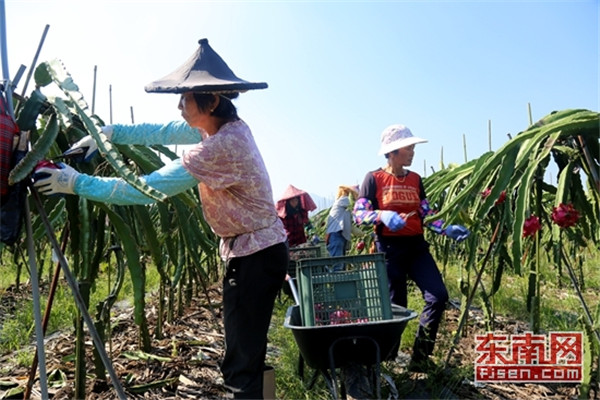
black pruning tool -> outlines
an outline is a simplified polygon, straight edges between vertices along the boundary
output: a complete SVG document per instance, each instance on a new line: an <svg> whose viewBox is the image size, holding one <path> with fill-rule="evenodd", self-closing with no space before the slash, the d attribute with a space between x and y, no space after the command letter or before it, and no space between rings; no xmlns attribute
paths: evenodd
<svg viewBox="0 0 600 400"><path fill-rule="evenodd" d="M64 152L60 155L53 157L52 160L62 159L65 160L71 160L76 163L80 163L85 161L85 156L89 148L87 145L82 147L78 147L73 149L69 149Z"/></svg>

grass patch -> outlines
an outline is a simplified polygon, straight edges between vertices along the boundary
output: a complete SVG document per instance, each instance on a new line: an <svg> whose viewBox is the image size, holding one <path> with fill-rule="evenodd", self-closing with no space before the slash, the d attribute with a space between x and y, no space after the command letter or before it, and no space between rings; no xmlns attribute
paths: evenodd
<svg viewBox="0 0 600 400"><path fill-rule="evenodd" d="M34 347L29 346L21 349L16 352L17 365L24 367L29 367L32 365L36 350Z"/></svg>
<svg viewBox="0 0 600 400"><path fill-rule="evenodd" d="M30 339L33 333L33 302L30 300L23 300L15 310L15 313L9 318L5 319L0 330L0 351L3 353L15 351L30 343Z"/></svg>
<svg viewBox="0 0 600 400"><path fill-rule="evenodd" d="M33 343L35 336L33 310L33 303L31 299L31 288L25 284L21 284L20 290L16 293L10 292L15 303L10 306L14 310L8 318L0 319L0 354L15 351ZM61 280L57 286L54 297L46 331L46 336L62 330L74 330L74 324L78 311L70 288L65 281ZM96 305L105 300L110 291L106 274L101 274L91 289L88 311L94 320ZM157 289L161 278L155 268L149 268L146 273L146 287L149 297ZM126 272L122 288L117 297L117 301L126 301L133 305L133 292L131 280ZM0 275L4 286L0 287L0 298L8 296L7 288L14 287L17 272L8 270ZM40 297L42 316L48 301L48 285L42 288L44 292ZM107 268L104 264L102 268Z"/></svg>
<svg viewBox="0 0 600 400"><path fill-rule="evenodd" d="M276 301L271 327L269 335L270 345L277 349L276 356L270 353L267 359L267 364L274 366L275 371L277 394L278 398L287 399L304 399L309 400L319 398L327 398L329 392L325 384L323 379L318 379L315 383L311 390L307 390L306 386L313 372L307 365L304 369L304 381L300 378L299 371L299 351L291 331L283 326L286 313L289 306L293 305L292 300L283 294L280 299Z"/></svg>

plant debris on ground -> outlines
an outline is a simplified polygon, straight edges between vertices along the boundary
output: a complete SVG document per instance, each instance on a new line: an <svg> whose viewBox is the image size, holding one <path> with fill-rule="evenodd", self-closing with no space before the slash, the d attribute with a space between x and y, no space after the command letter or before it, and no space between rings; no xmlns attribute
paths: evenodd
<svg viewBox="0 0 600 400"><path fill-rule="evenodd" d="M113 312L113 332L106 348L112 359L114 368L130 399L221 399L227 396L218 365L223 355L223 330L221 314L221 286L215 285L208 290L210 306L205 296L197 297L186 307L182 316L164 326L163 339L153 339L151 353L141 352L138 340L138 327L134 324L132 307L114 307ZM393 373L398 399L431 398L460 399L573 399L578 397L577 384L535 383L524 384L494 383L477 384L459 373L437 371L429 374L406 372L403 366L388 361L385 368ZM64 332L46 337L46 366L50 396L54 399L72 399L74 383L74 336L72 332ZM22 399L29 373L29 367L19 365L14 354L5 354L0 357L0 399ZM484 332L482 313L474 308L466 333L453 351L451 368L465 371L472 367L475 357L474 334ZM86 352L89 369L87 398L94 400L111 400L117 397L111 384L94 378L92 357L92 341L88 340ZM456 308L450 306L445 315L438 342L446 355L458 324L459 314ZM26 298L30 294L24 286L20 291L5 290L0 303L0 324L14 312L14 305L20 297ZM498 318L496 329L509 334L528 331L528 324L506 318ZM149 326L155 326L156 316L155 301L148 301ZM35 381L31 398L39 398L39 381ZM270 346L269 353L276 356L277 350ZM598 398L599 393L592 391L592 398ZM290 331L289 340L294 340ZM283 323L274 319L273 323Z"/></svg>

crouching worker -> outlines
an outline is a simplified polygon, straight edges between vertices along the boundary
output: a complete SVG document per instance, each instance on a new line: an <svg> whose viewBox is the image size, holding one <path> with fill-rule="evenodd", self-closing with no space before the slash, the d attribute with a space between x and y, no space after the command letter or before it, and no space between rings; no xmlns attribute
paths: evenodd
<svg viewBox="0 0 600 400"><path fill-rule="evenodd" d="M282 285L288 262L288 249L285 231L274 206L271 184L262 158L249 127L238 116L232 101L241 92L268 87L266 83L252 83L237 78L222 59L209 45L207 39L202 39L196 52L185 64L171 74L146 86L146 92L180 93L179 108L185 121L173 122L166 125L143 124L134 126L116 125L104 127L103 132L113 143L150 145L157 144L196 144L191 150L158 170L142 178L148 185L171 197L198 185L205 219L220 238L219 251L227 266L223 282L223 309L225 333L225 354L221 366L225 384L237 399L262 399L268 329L276 296ZM43 168L35 172L49 174L47 178L36 181L35 185L40 192L49 195L57 193L75 194L95 201L125 205L153 203L152 200L119 178L102 178L82 174L64 164L61 169ZM84 151L88 160L96 153L97 145L89 135L73 145L69 151Z"/></svg>

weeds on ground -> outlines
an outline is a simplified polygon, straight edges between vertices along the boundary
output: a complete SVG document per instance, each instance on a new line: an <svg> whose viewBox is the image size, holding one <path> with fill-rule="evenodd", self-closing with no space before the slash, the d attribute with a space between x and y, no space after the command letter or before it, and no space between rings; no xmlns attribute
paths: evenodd
<svg viewBox="0 0 600 400"><path fill-rule="evenodd" d="M29 286L22 283L21 293L15 295L14 299L16 303L11 306L16 311L8 318L0 319L0 355L19 349L32 343L35 338L33 308ZM60 281L56 288L46 332L46 336L62 330L74 329L74 322L78 312L72 292L65 281ZM106 275L101 275L92 289L90 294L89 309L90 314L94 315L97 304L105 299L110 292L110 288L107 281L103 279ZM156 269L148 269L146 277L146 284L148 296L152 294L159 284L160 277ZM126 277L117 300L133 303L133 292L131 280ZM1 274L3 284L10 286L15 282L16 276L13 271ZM44 293L40 296L41 310L43 315L48 300L46 283ZM3 296L7 294L6 287L2 287L0 292Z"/></svg>

